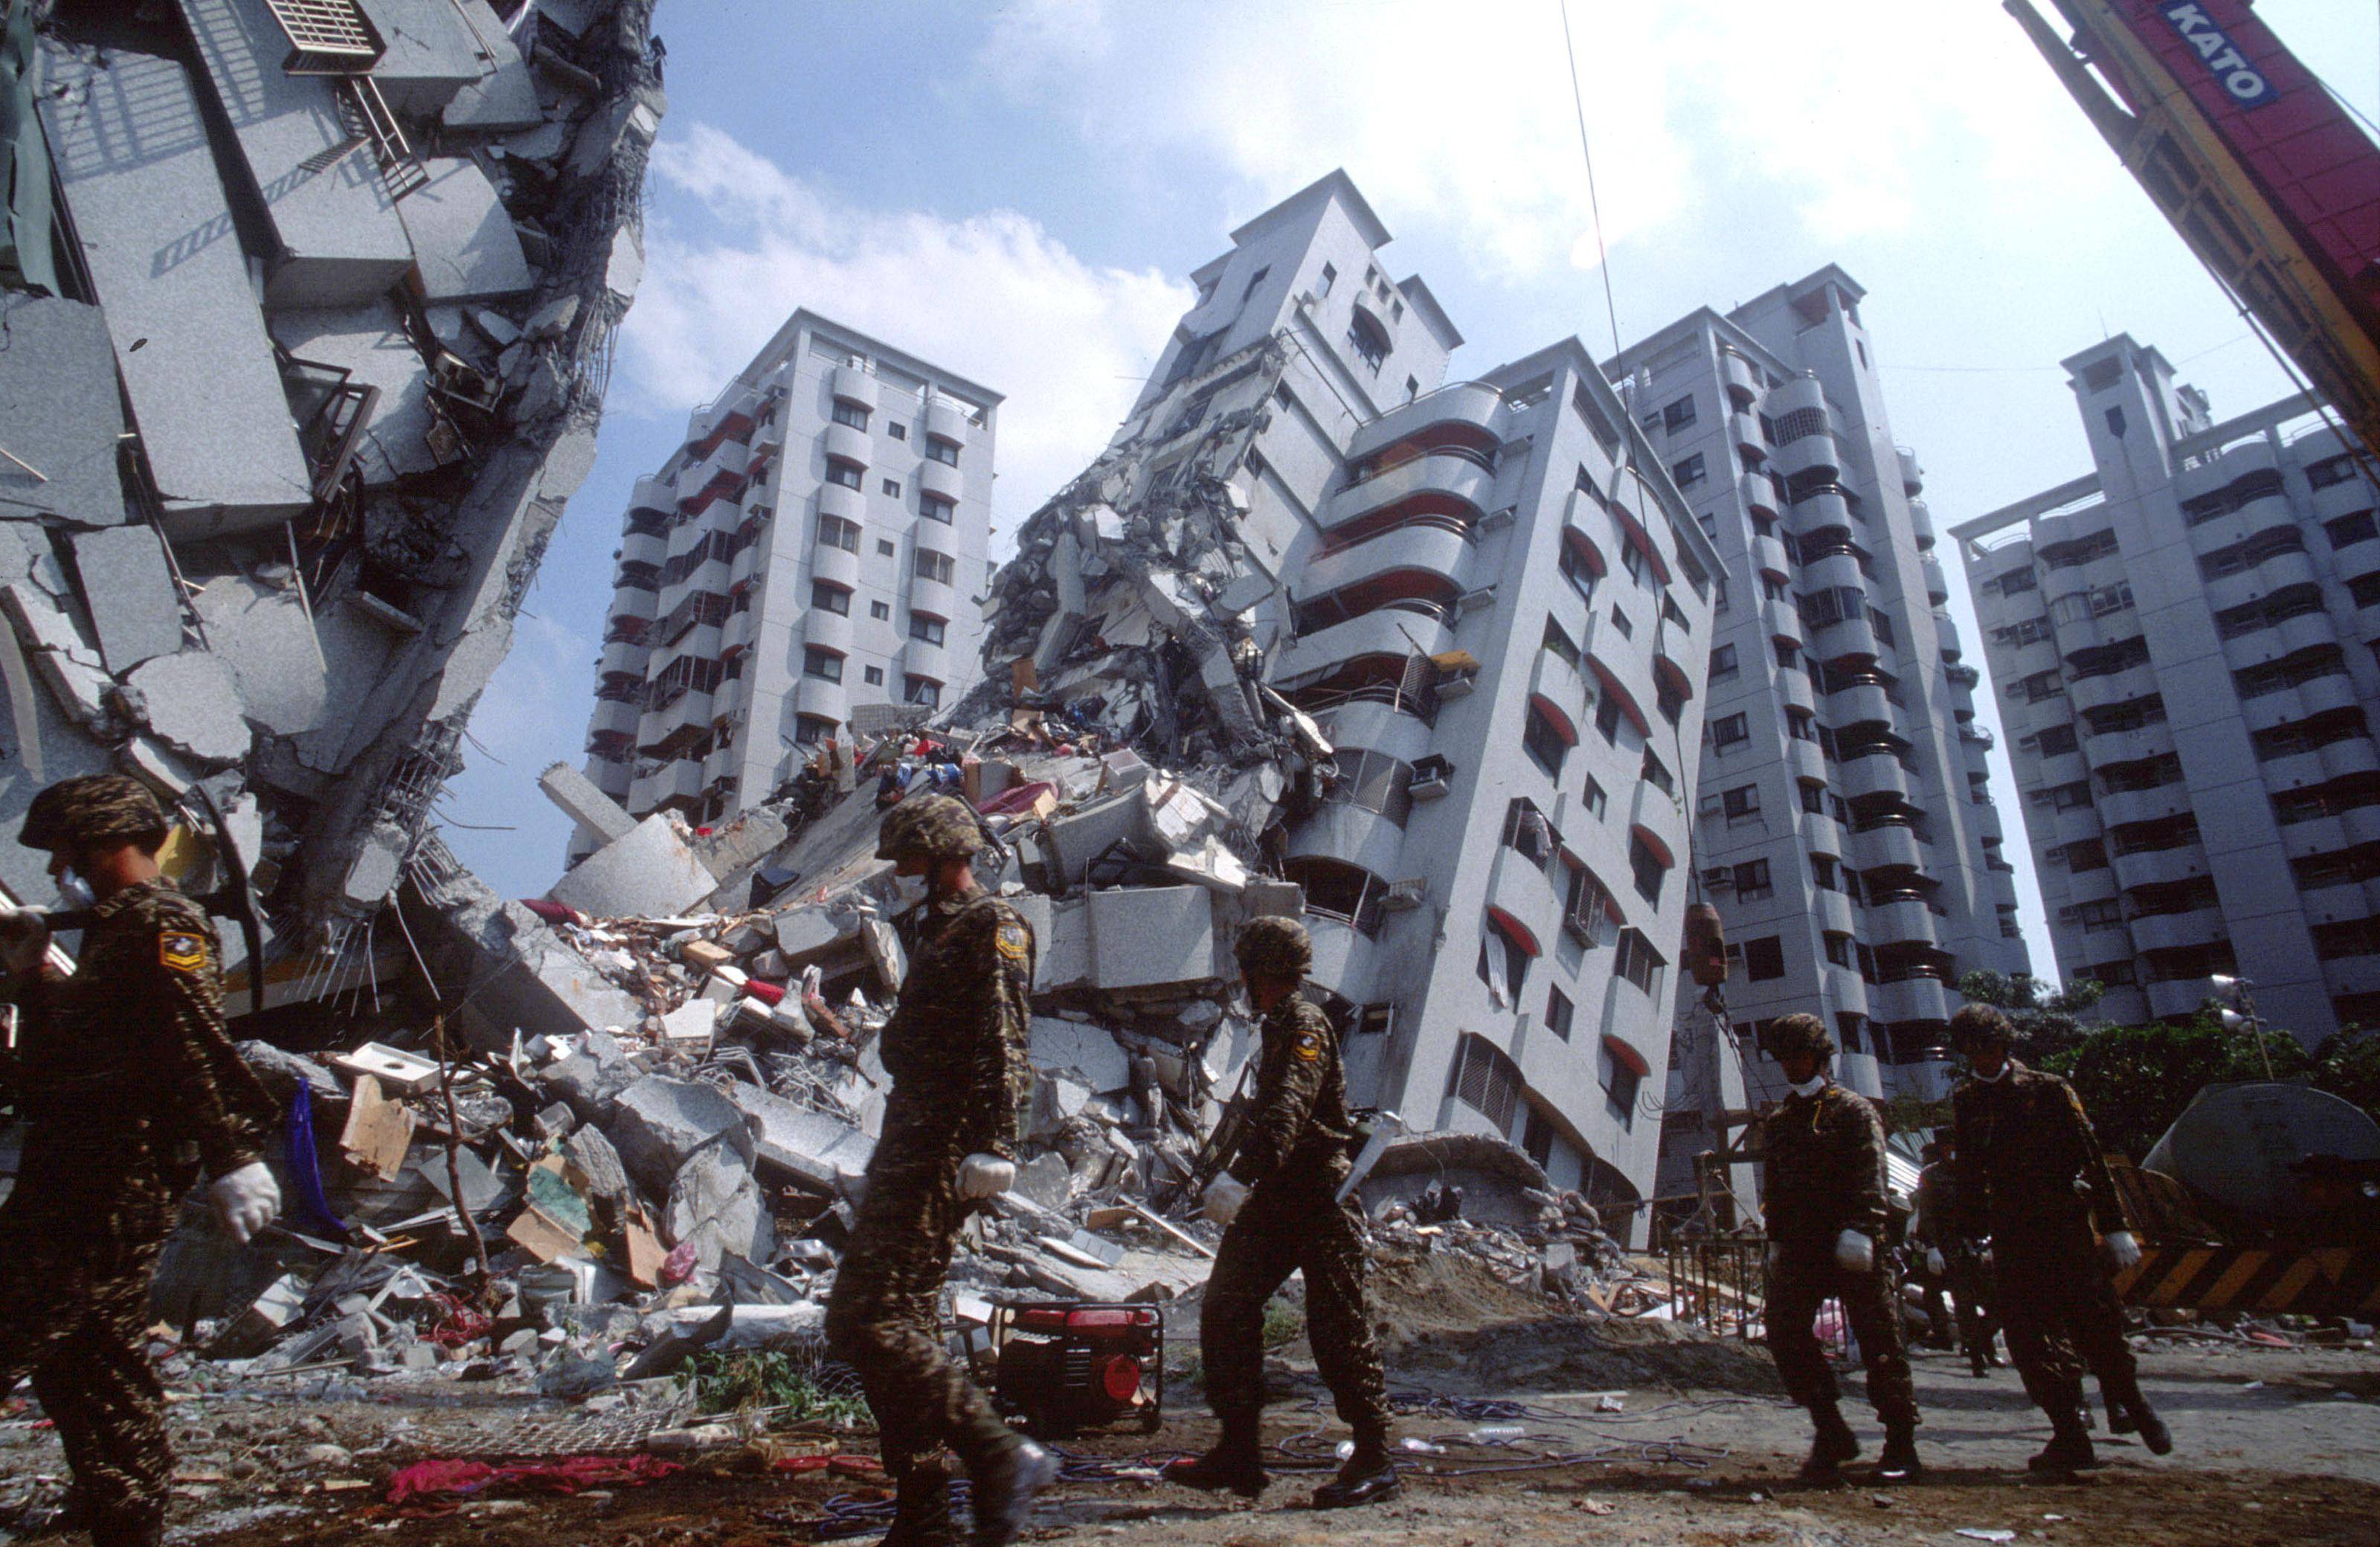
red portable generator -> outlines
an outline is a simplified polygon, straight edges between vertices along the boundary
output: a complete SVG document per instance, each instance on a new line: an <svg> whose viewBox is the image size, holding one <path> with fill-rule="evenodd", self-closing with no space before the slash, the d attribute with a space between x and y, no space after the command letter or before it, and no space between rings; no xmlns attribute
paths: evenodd
<svg viewBox="0 0 2380 1547"><path fill-rule="evenodd" d="M1086 1427L1104 1427L1137 1419L1143 1432L1154 1432L1162 1423L1164 1321L1161 1308L1146 1304L1058 1302L994 1306L989 1327L995 1362L994 1398L1001 1408L1025 1417L1029 1432L1043 1438L1063 1438Z"/></svg>

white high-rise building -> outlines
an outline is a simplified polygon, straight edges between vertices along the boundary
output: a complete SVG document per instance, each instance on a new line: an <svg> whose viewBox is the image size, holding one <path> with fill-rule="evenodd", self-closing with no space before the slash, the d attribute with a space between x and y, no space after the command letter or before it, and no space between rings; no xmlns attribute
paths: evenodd
<svg viewBox="0 0 2380 1547"><path fill-rule="evenodd" d="M1961 546L2019 785L2060 975L2107 984L2101 1013L2119 1023L2189 1015L2217 991L2209 974L2246 974L2264 1017L2312 1041L2345 1025L2380 1023L2380 749L2372 734L2380 700L2380 541L2369 458L2299 396L2215 424L2204 395L2180 383L2157 351L2120 335L2064 360L2095 466L2091 473L1952 529Z"/></svg>
<svg viewBox="0 0 2380 1547"><path fill-rule="evenodd" d="M1964 661L1915 454L1894 442L1854 280L1831 265L1724 313L1700 309L1626 350L1610 370L1725 565L1724 601L1711 640L1694 855L1703 890L1727 924L1730 971L1724 988L1732 1036L1722 1037L1697 1001L1682 1000L1666 1107L1662 1195L1692 1196L1694 1155L1719 1146L1721 1115L1782 1093L1782 1075L1758 1053L1758 1027L1788 1012L1815 1013L1835 1030L1838 1080L1870 1098L1943 1094L1949 1068L1943 1044L1964 970L2026 971L2012 876L1986 777L1987 734L1973 725L1977 669Z"/></svg>
<svg viewBox="0 0 2380 1547"><path fill-rule="evenodd" d="M978 673L998 394L856 331L800 310L712 402L692 413L685 444L655 475L638 480L628 506L588 743L587 775L637 817L670 807L709 822L771 798L811 744L840 732L864 705L938 706L965 690ZM593 846L583 829L574 840L573 859Z"/></svg>

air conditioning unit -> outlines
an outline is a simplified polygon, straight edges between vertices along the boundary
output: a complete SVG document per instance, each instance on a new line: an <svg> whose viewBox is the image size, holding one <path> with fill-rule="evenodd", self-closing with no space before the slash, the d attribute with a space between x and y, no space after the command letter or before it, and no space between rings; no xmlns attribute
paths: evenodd
<svg viewBox="0 0 2380 1547"><path fill-rule="evenodd" d="M1477 674L1475 670L1444 675L1438 680L1436 691L1441 701L1458 699L1469 695L1474 689Z"/></svg>
<svg viewBox="0 0 2380 1547"><path fill-rule="evenodd" d="M1409 910L1420 907L1426 896L1426 883L1423 879L1414 878L1394 882L1390 884L1382 903L1384 909L1394 911Z"/></svg>
<svg viewBox="0 0 2380 1547"><path fill-rule="evenodd" d="M1462 595L1458 601L1459 611L1465 615L1492 604L1494 601L1493 586L1475 589Z"/></svg>
<svg viewBox="0 0 2380 1547"><path fill-rule="evenodd" d="M1732 872L1727 866L1706 868L1702 873L1702 883L1706 890L1732 890L1733 883Z"/></svg>
<svg viewBox="0 0 2380 1547"><path fill-rule="evenodd" d="M1592 948L1598 944L1593 921L1586 917L1566 914L1563 918L1561 926L1565 934L1581 946Z"/></svg>
<svg viewBox="0 0 2380 1547"><path fill-rule="evenodd" d="M1449 792L1453 767L1443 755L1430 754L1416 761L1414 766L1414 778L1407 790L1412 798L1421 800L1439 798Z"/></svg>
<svg viewBox="0 0 2380 1547"><path fill-rule="evenodd" d="M1477 530L1483 533L1499 530L1511 524L1516 519L1516 506L1507 505L1481 518L1477 525Z"/></svg>

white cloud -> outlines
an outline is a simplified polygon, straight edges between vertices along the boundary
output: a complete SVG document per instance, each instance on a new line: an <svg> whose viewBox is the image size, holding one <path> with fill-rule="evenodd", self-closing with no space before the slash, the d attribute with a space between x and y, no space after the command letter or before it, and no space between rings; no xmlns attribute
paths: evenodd
<svg viewBox="0 0 2380 1547"><path fill-rule="evenodd" d="M1193 294L1160 274L1087 265L1033 219L1004 210L954 221L917 212L886 213L843 205L718 129L699 123L657 146L652 175L662 186L690 197L701 218L659 220L649 238L650 275L623 331L626 385L636 406L668 414L708 400L795 307L808 307L1009 395L998 420L996 519L1005 531L1093 457L1122 418Z"/></svg>

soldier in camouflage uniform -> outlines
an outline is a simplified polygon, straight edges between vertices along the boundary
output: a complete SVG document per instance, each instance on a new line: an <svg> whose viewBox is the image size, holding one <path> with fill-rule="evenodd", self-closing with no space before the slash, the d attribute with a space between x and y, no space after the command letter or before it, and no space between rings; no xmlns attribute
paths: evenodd
<svg viewBox="0 0 2380 1547"><path fill-rule="evenodd" d="M970 1473L977 1543L1002 1547L1021 1529L1034 1494L1056 1476L1054 1458L1005 1426L982 1393L946 1359L938 1303L961 1224L978 1204L1013 1185L1014 1147L1030 1083L1029 1006L1036 943L1021 914L976 882L971 860L984 842L974 812L954 797L919 794L899 802L882 819L878 857L896 860L900 875L926 877L929 894L905 930L909 967L894 1013L881 1033L880 1058L893 1081L863 1202L827 1309L826 1333L833 1351L858 1372L879 1427L884 1463L898 1490L899 1512L888 1547L938 1547L951 1541L942 1452L954 1447Z"/></svg>
<svg viewBox="0 0 2380 1547"><path fill-rule="evenodd" d="M1919 1417L1890 1275L1881 1271L1881 1243L1888 1220L1884 1127L1871 1103L1827 1078L1835 1043L1817 1017L1798 1013L1779 1018L1767 1037L1791 1087L1789 1095L1765 1121L1766 1217L1768 1238L1767 1341L1789 1395L1812 1412L1816 1436L1801 1475L1808 1482L1836 1481L1842 1463L1859 1455L1859 1443L1840 1413L1836 1382L1814 1330L1825 1299L1839 1298L1861 1350L1871 1402L1888 1434L1879 1463L1880 1481L1915 1480L1923 1472L1912 1441Z"/></svg>
<svg viewBox="0 0 2380 1547"><path fill-rule="evenodd" d="M1927 1148L1916 1196L1918 1242L1925 1249L1929 1286L1937 1299L1946 1285L1953 1297L1960 1343L1975 1378L1985 1378L1998 1359L1994 1348L1998 1327L1987 1305L1988 1274L1972 1240L1966 1236L1959 1199L1959 1169L1954 1136L1945 1133Z"/></svg>
<svg viewBox="0 0 2380 1547"><path fill-rule="evenodd" d="M1292 1272L1303 1270L1310 1341L1340 1416L1354 1430L1354 1450L1335 1480L1315 1492L1316 1508L1342 1507L1392 1498L1401 1487L1390 1453L1390 1418L1384 1370L1365 1309L1365 1246L1355 1216L1334 1196L1351 1171L1348 1145L1354 1134L1336 1036L1323 1011L1297 993L1313 962L1310 940L1295 920L1265 917L1245 926L1234 947L1253 1005L1264 1016L1257 1086L1247 1126L1228 1167L1207 1189L1208 1212L1227 1224L1209 1278L1202 1311L1202 1359L1207 1391L1222 1430L1220 1443L1201 1458L1169 1464L1163 1477L1191 1486L1257 1496L1267 1483L1260 1446L1263 1307Z"/></svg>
<svg viewBox="0 0 2380 1547"><path fill-rule="evenodd" d="M2081 1375L2085 1365L2096 1376L2117 1419L2135 1428L2152 1453L2170 1452L2170 1433L2142 1395L2109 1270L2137 1263L2140 1248L2129 1230L2093 1127L2072 1089L2056 1076L2028 1068L2010 1055L2014 1029L1998 1010L1971 1004L1951 1018L1953 1043L1968 1057L1973 1074L1953 1091L1954 1143L1961 1161L1960 1226L1969 1240L1990 1239L2002 1332L2028 1394L2053 1422L2053 1439L2028 1465L2036 1472L2065 1473L2097 1465L2088 1429Z"/></svg>
<svg viewBox="0 0 2380 1547"><path fill-rule="evenodd" d="M278 1212L278 1190L259 1158L275 1115L267 1094L227 1041L220 996L217 942L204 911L160 875L154 857L169 830L157 801L139 781L111 774L65 781L35 796L18 841L49 853L63 893L88 889L95 903L76 972L66 976L45 962L49 932L38 914L18 911L0 920L0 954L21 1019L17 1049L0 1071L28 1127L16 1188L0 1211L0 1398L27 1375L63 1442L95 1547L152 1547L161 1540L171 1466L159 1383L144 1353L150 1280L184 1195L206 1174L218 1223L243 1243Z"/></svg>

